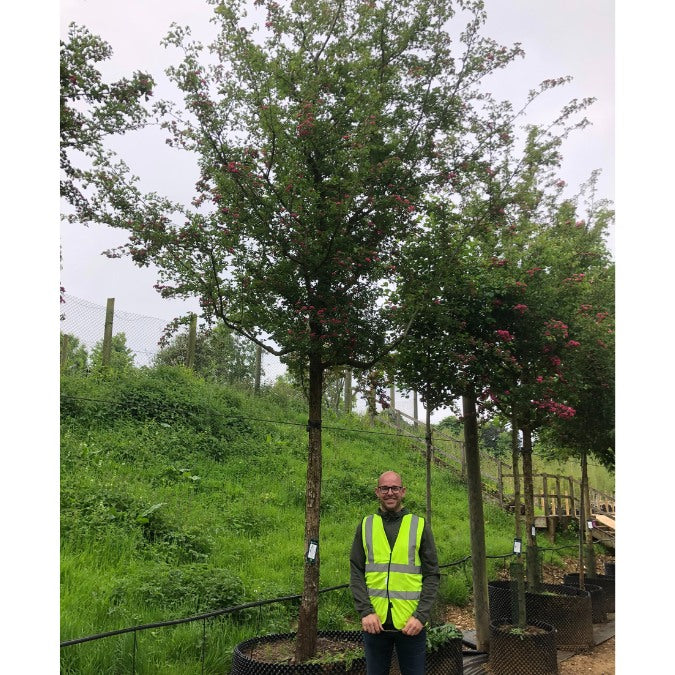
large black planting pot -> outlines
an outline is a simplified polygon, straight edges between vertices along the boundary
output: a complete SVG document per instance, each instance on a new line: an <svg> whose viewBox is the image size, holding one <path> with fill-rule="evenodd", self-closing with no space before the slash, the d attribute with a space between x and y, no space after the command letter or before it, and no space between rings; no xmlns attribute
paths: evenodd
<svg viewBox="0 0 675 675"><path fill-rule="evenodd" d="M252 656L252 652L258 645L265 644L281 643L295 638L295 633L287 633L264 636L253 638L238 644L234 649L231 675L261 675L266 674L283 675L292 673L298 675L313 675L321 673L348 673L352 675L366 675L366 669L365 656L360 656L348 662L285 664L258 660ZM319 631L318 635L319 639L324 637L342 642L347 646L357 648L363 645L361 631Z"/></svg>
<svg viewBox="0 0 675 675"><path fill-rule="evenodd" d="M606 600L606 595L604 589L600 586L589 583L585 583L584 588L590 595L591 600L592 618L592 623L603 623L607 622ZM576 587L580 587L577 583L573 583L569 580L565 585Z"/></svg>
<svg viewBox="0 0 675 675"><path fill-rule="evenodd" d="M584 579L585 582L602 587L605 593L605 607L607 613L615 613L615 578L607 575L598 575L591 577L585 574ZM564 576L563 584L572 583L579 586L579 573L569 573Z"/></svg>
<svg viewBox="0 0 675 675"><path fill-rule="evenodd" d="M527 624L537 621L553 625L556 630L556 648L572 651L581 651L594 645L591 598L589 593L577 587L549 584L541 584L539 592L525 592L525 607ZM492 581L488 583L490 615L492 621L505 617L512 621L512 581Z"/></svg>
<svg viewBox="0 0 675 675"><path fill-rule="evenodd" d="M463 675L463 656L462 649L463 645L462 638L453 638L432 652L427 651L425 662L425 675ZM390 675L400 675L400 670L396 654L394 650L390 672Z"/></svg>
<svg viewBox="0 0 675 675"><path fill-rule="evenodd" d="M510 617L502 617L490 622L490 642L489 665L493 675L558 675L556 643L556 629L551 625L544 622L527 620L527 627L523 631L513 630ZM532 633L533 628L540 630Z"/></svg>

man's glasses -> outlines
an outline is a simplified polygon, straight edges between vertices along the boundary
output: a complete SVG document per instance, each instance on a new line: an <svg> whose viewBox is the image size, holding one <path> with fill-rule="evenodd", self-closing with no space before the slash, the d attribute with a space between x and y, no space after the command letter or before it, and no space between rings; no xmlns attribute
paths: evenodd
<svg viewBox="0 0 675 675"><path fill-rule="evenodd" d="M377 490L381 493L386 494L387 492L391 492L394 494L398 494L403 488L403 486L378 486Z"/></svg>

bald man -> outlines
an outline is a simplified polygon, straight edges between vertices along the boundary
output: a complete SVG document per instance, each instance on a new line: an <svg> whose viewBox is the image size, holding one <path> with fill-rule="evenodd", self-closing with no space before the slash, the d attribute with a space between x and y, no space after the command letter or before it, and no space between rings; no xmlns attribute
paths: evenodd
<svg viewBox="0 0 675 675"><path fill-rule="evenodd" d="M402 675L425 675L426 626L440 582L440 574L435 544L430 526L423 518L410 513L403 505L406 489L399 474L393 471L387 471L380 475L374 492L380 504L377 513L366 516L357 528L350 555L350 587L362 625L368 675L388 675L395 646Z"/></svg>

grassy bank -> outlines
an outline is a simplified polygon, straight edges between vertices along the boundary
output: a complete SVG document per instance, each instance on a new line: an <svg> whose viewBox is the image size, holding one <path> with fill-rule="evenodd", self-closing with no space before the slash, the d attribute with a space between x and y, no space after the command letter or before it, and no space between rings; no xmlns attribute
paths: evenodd
<svg viewBox="0 0 675 675"><path fill-rule="evenodd" d="M183 369L164 368L110 377L64 378L62 382L61 543L61 640L66 640L136 625L175 619L247 602L301 593L304 549L304 503L307 411L302 397L280 384L256 398L235 389L208 384ZM378 474L391 468L400 472L408 488L406 505L423 515L425 502L425 462L407 441L383 426L370 427L360 416L336 416L328 412L324 416L321 551L321 588L348 583L348 552L359 518L377 508L373 490ZM136 673L202 673L200 659L204 646L205 672L228 672L233 644L257 633L292 631L297 606L291 602L223 619L140 632L137 636ZM432 480L434 531L441 565L470 555L466 489L452 473L435 467ZM62 673L130 673L134 636L127 634L61 649ZM492 504L485 503L487 555L504 555L512 550L513 520ZM320 629L354 627L357 619L346 591L323 594L320 606ZM460 605L468 603L471 571L461 565L444 569L441 600ZM490 579L505 561L491 560ZM546 561L556 560L557 552L549 552Z"/></svg>

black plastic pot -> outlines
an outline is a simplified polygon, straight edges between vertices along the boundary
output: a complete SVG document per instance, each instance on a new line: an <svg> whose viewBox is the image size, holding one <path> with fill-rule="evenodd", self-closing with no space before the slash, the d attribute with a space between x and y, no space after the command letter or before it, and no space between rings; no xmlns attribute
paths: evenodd
<svg viewBox="0 0 675 675"><path fill-rule="evenodd" d="M590 595L591 600L592 618L592 623L603 623L607 622L606 597L604 589L600 586L589 583L585 583L584 588ZM569 582L565 585L579 587L578 585Z"/></svg>
<svg viewBox="0 0 675 675"><path fill-rule="evenodd" d="M494 675L558 675L556 640L556 632L553 626L544 622L527 620L528 626L540 629L544 632L534 633L514 631L510 618L506 617L490 622L490 646L489 663L491 671Z"/></svg>
<svg viewBox="0 0 675 675"><path fill-rule="evenodd" d="M589 648L594 644L591 600L590 593L577 587L551 584L541 584L538 592L525 592L525 611L528 624L537 621L552 625L556 628L556 643L558 648L573 651L579 651ZM488 585L490 616L493 621L504 616L513 622L511 609L512 593L511 581L490 581Z"/></svg>
<svg viewBox="0 0 675 675"><path fill-rule="evenodd" d="M462 651L463 645L462 638L455 638L450 640L431 653L427 651L425 663L425 675L463 675L463 655ZM400 675L400 670L394 650L390 675Z"/></svg>
<svg viewBox="0 0 675 675"><path fill-rule="evenodd" d="M365 675L366 671L365 656L359 657L349 662L338 662L319 664L313 663L290 664L276 663L256 660L251 653L259 645L266 643L282 642L295 637L295 633L271 635L253 638L238 644L234 649L231 675L255 675L272 674L276 675L295 674L346 673L353 675ZM319 631L318 636L340 641L350 646L359 647L363 644L361 631Z"/></svg>
<svg viewBox="0 0 675 675"><path fill-rule="evenodd" d="M584 581L602 587L605 592L605 607L607 613L615 613L615 578L607 575L599 575L591 577L585 574ZM571 583L579 586L579 573L569 573L564 576L563 584Z"/></svg>
<svg viewBox="0 0 675 675"><path fill-rule="evenodd" d="M608 576L615 577L615 561L606 561L604 566L605 570L605 575Z"/></svg>

